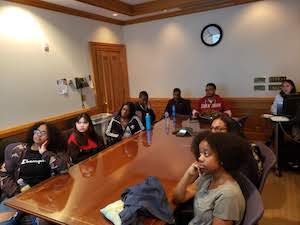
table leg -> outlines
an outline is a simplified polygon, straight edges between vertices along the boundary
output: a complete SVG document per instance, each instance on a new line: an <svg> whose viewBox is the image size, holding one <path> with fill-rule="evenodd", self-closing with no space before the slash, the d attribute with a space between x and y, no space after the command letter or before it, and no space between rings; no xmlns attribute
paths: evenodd
<svg viewBox="0 0 300 225"><path fill-rule="evenodd" d="M279 123L276 123L275 126L275 132L274 147L276 158L275 171L276 175L280 177L281 175L281 169L279 165L279 159L280 161L279 156Z"/></svg>

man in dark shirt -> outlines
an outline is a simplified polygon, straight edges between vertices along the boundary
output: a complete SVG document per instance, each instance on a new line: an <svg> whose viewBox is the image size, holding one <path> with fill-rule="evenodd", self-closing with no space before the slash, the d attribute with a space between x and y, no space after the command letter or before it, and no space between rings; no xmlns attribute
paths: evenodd
<svg viewBox="0 0 300 225"><path fill-rule="evenodd" d="M172 106L175 105L176 113L176 115L191 115L191 108L190 101L182 98L181 95L181 90L178 88L174 88L173 93L173 99L170 99L165 109L165 112L169 112L168 113L171 117L172 113Z"/></svg>
<svg viewBox="0 0 300 225"><path fill-rule="evenodd" d="M144 126L146 126L146 124L145 117L148 112L149 114L151 119L151 123L152 125L155 121L155 114L153 110L152 111L150 103L148 100L148 93L145 91L141 91L139 94L139 101L135 103L135 107L137 116L140 118Z"/></svg>

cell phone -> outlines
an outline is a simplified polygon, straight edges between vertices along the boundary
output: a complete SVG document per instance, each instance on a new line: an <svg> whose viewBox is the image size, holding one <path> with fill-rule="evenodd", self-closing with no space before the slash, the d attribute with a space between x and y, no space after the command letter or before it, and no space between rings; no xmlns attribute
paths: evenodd
<svg viewBox="0 0 300 225"><path fill-rule="evenodd" d="M175 135L179 137L190 136L192 136L192 132L193 132L192 128L184 127L186 128L181 128L173 133L175 134Z"/></svg>

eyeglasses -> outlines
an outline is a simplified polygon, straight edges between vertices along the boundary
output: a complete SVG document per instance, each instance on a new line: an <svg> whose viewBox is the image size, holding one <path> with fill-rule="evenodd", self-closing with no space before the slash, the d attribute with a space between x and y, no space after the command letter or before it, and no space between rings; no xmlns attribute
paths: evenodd
<svg viewBox="0 0 300 225"><path fill-rule="evenodd" d="M37 129L38 130L34 130L34 134L36 135L43 136L47 136L47 131L41 131Z"/></svg>
<svg viewBox="0 0 300 225"><path fill-rule="evenodd" d="M216 132L227 132L227 128L223 127L211 127L211 129L210 127L211 131Z"/></svg>

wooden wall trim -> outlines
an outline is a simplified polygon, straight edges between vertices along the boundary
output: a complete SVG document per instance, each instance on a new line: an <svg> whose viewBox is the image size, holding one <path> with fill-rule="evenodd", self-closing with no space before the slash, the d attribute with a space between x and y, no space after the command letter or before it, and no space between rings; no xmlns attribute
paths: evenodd
<svg viewBox="0 0 300 225"><path fill-rule="evenodd" d="M213 0L163 0L165 1L157 0L145 3L134 5L124 3L118 0L101 1L91 0L75 0L77 1L99 7L130 16L138 16L145 15L144 17L126 20L121 20L113 18L107 17L92 13L67 7L60 5L40 0L8 0L6 1L23 4L54 11L62 13L86 18L110 23L120 25L126 25L139 23L173 17L183 15L195 13L238 5L243 4L259 1L263 0L223 0L216 2ZM146 14L162 11L165 9L173 9L178 8L181 10L156 15L148 16Z"/></svg>
<svg viewBox="0 0 300 225"><path fill-rule="evenodd" d="M7 1L31 6L45 9L62 13L81 17L99 21L106 22L119 25L125 25L124 21L119 20L99 15L79 10L63 6L56 4L38 0L7 0Z"/></svg>
<svg viewBox="0 0 300 225"><path fill-rule="evenodd" d="M223 8L230 7L237 5L244 4L257 1L261 1L259 0L246 0L244 1L237 2L229 1L225 1L216 3L212 3L205 5L200 5L190 6L189 8L188 4L186 4L181 8L180 9L182 10L172 12L149 16L133 19L128 20L124 21L125 25L135 24L140 23L156 20L157 20L174 17L184 15L202 12L212 10ZM150 11L152 10L147 10Z"/></svg>
<svg viewBox="0 0 300 225"><path fill-rule="evenodd" d="M124 14L129 16L133 16L134 14L133 9L133 5L122 2L118 0L111 0L107 1L107 0L102 1L96 0L75 0L77 1L99 7L110 10L116 12Z"/></svg>
<svg viewBox="0 0 300 225"><path fill-rule="evenodd" d="M68 120L72 119L81 113L88 113L91 115L99 113L99 112L96 107L92 107L92 108L78 110L76 111L65 113L65 114L48 117L40 120L24 124L14 127L2 130L0 130L0 138L3 138L12 136L16 136L23 138L29 128L35 124L37 122L42 121L47 122L53 124L59 128L62 129L66 128L66 124Z"/></svg>

